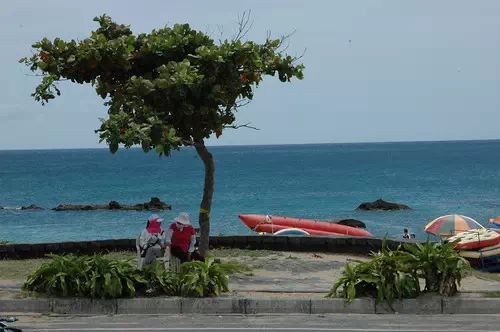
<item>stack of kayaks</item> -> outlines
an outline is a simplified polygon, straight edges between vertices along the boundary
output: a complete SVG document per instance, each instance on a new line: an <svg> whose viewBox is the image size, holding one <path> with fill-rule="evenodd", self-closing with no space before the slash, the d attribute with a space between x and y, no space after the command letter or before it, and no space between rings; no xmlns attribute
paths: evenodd
<svg viewBox="0 0 500 332"><path fill-rule="evenodd" d="M359 236L370 237L373 235L364 229L322 221L279 216L248 214L242 214L239 217L247 227L256 232L261 233L267 233L279 235L284 235L287 233L295 235L301 233L300 235L315 235L323 236L340 235Z"/></svg>
<svg viewBox="0 0 500 332"><path fill-rule="evenodd" d="M477 230L473 230L460 233L448 239L449 242L454 242L456 250L459 250L461 256L467 259L471 264L471 266L484 271L495 272L500 271L500 234L492 230L486 229L481 229Z"/></svg>

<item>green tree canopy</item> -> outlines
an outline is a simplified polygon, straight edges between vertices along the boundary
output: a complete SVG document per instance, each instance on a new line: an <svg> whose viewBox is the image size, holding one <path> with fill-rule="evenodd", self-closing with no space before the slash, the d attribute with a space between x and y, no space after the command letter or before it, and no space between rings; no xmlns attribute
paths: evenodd
<svg viewBox="0 0 500 332"><path fill-rule="evenodd" d="M193 29L186 23L134 35L128 26L113 22L110 17L104 15L93 20L99 23L99 28L91 33L90 37L79 41L75 40L67 41L57 38L52 41L46 38L32 45L36 52L30 57L21 59L32 71L40 73L43 77L33 94L34 99L44 104L59 95L58 81L65 80L81 84L90 83L103 99L108 111L108 116L97 131L101 140L106 142L114 154L121 143L125 148L140 144L145 152L155 149L159 154L169 155L171 151L185 145L194 145L205 164L205 188L200 217L201 233L207 233L208 218L213 190L213 178L214 170L212 157L204 145L204 140L214 133L219 137L225 127L235 127L235 114L241 102L253 99L253 91L266 75L277 76L284 83L294 78L303 79L303 64L297 64L297 58L283 53L282 46L283 39L267 39L261 44L237 38L216 42L205 33ZM208 247L208 234L202 234L202 243ZM212 189L207 181L210 172L212 179Z"/></svg>

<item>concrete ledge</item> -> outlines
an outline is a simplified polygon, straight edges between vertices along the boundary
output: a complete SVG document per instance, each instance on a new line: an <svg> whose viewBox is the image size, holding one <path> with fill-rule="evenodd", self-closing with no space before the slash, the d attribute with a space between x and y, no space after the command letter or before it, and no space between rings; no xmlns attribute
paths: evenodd
<svg viewBox="0 0 500 332"><path fill-rule="evenodd" d="M446 314L500 314L500 298L470 298L458 296L453 298L443 298L443 313Z"/></svg>
<svg viewBox="0 0 500 332"><path fill-rule="evenodd" d="M375 309L375 313L380 314L390 314L394 313L407 314L441 314L443 310L442 307L442 297L434 295L430 296L425 295L415 299L407 299L399 301L395 301L392 306L392 310L386 303L377 303Z"/></svg>
<svg viewBox="0 0 500 332"><path fill-rule="evenodd" d="M117 299L117 314L176 314L181 313L181 302L180 298L143 298L121 299Z"/></svg>
<svg viewBox="0 0 500 332"><path fill-rule="evenodd" d="M245 314L273 313L298 313L307 314L311 313L311 300L307 299L245 299Z"/></svg>
<svg viewBox="0 0 500 332"><path fill-rule="evenodd" d="M438 296L424 296L416 299L410 299L394 302L394 312L384 304L375 304L374 299L368 298L356 299L350 303L346 303L343 299L265 298L234 298L230 297L208 298L180 298L176 297L154 298L140 298L109 300L97 300L74 298L20 299L0 299L0 315L7 313L38 313L47 314L51 313L72 315L135 314L188 314L192 313L207 314L264 314L273 313L308 314L346 313L359 314L373 314L377 313L390 314L396 313L411 314L500 314L500 298L459 297L451 298L442 298Z"/></svg>
<svg viewBox="0 0 500 332"><path fill-rule="evenodd" d="M335 298L327 299L315 299L311 301L311 314L338 313L344 313L367 314L375 314L375 300L370 298L356 299L349 303L344 300L345 299Z"/></svg>
<svg viewBox="0 0 500 332"><path fill-rule="evenodd" d="M117 304L116 300L100 300L92 299L70 298L56 298L50 300L51 304L51 312L58 314L117 314Z"/></svg>
<svg viewBox="0 0 500 332"><path fill-rule="evenodd" d="M245 299L229 298L220 297L218 298L181 298L180 302L181 306L181 313L184 314L192 313L209 314L228 314L232 313L245 314Z"/></svg>
<svg viewBox="0 0 500 332"><path fill-rule="evenodd" d="M52 308L51 303L49 299L0 299L0 313L5 312L22 312L39 313L46 314L51 312Z"/></svg>

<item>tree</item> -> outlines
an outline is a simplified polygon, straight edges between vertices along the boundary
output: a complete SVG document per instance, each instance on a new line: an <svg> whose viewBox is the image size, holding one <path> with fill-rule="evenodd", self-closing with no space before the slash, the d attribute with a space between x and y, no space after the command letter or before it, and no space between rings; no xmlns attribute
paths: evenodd
<svg viewBox="0 0 500 332"><path fill-rule="evenodd" d="M200 241L200 252L205 255L208 251L210 210L213 196L215 166L213 157L205 145L205 140L214 133L218 139L225 128L241 128L235 122L235 114L240 106L253 98L253 91L266 75L277 76L284 83L295 77L302 80L304 65L296 63L298 58L285 54L282 46L284 38L276 39L267 38L263 44L242 40L245 24L240 25L240 33L234 38L216 42L209 36L193 29L187 24L178 24L134 36L128 25L114 23L109 16L103 15L93 20L99 23L99 28L91 33L90 37L80 41L67 41L57 38L51 42L46 37L32 45L35 51L31 57L21 59L32 71L41 74L42 79L32 96L43 104L61 94L56 83L63 80L81 84L90 83L104 100L104 104L108 109L108 118L102 120L102 125L96 132L109 146L111 152L115 154L120 144L127 148L140 144L145 152L154 150L161 155L167 155L183 146L193 146L203 162L205 170L203 195L199 209Z"/></svg>

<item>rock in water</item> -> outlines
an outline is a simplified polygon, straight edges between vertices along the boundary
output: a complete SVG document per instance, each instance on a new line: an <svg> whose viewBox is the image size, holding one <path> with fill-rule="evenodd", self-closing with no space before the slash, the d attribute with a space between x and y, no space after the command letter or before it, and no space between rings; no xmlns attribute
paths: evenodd
<svg viewBox="0 0 500 332"><path fill-rule="evenodd" d="M359 220L353 219L345 219L337 221L336 222L337 224L354 227L359 228L366 228L366 224L363 222Z"/></svg>
<svg viewBox="0 0 500 332"><path fill-rule="evenodd" d="M116 210L121 209L121 205L116 201L110 201L108 205L109 209L112 210Z"/></svg>
<svg viewBox="0 0 500 332"><path fill-rule="evenodd" d="M142 204L137 204L130 208L132 209L139 210L153 210L151 211L160 210L171 210L171 206L163 202L157 197L152 197L149 202L146 202ZM129 207L125 207L126 209Z"/></svg>
<svg viewBox="0 0 500 332"><path fill-rule="evenodd" d="M105 209L101 206L94 205L96 206L88 205L83 205L65 204L60 204L56 207L51 210L58 211L88 211L90 210Z"/></svg>
<svg viewBox="0 0 500 332"><path fill-rule="evenodd" d="M388 211L393 210L405 210L410 209L410 207L406 205L402 204L389 202L383 200L383 199L379 199L373 202L367 202L363 203L358 206L357 210L363 210L367 211L380 210Z"/></svg>
<svg viewBox="0 0 500 332"><path fill-rule="evenodd" d="M107 204L85 205L65 204L61 204L51 210L60 211L78 211L101 210L129 210L140 211L147 210L151 211L164 210L171 210L171 205L166 204L156 197L152 197L149 202L147 202L140 204L131 205L121 204L116 201L111 201Z"/></svg>
<svg viewBox="0 0 500 332"><path fill-rule="evenodd" d="M28 206L23 206L22 205L21 210L44 210L43 208L38 206L34 204L32 204Z"/></svg>
<svg viewBox="0 0 500 332"><path fill-rule="evenodd" d="M163 202L157 197L152 197L148 203L144 203L145 208L149 210L158 210L171 209L171 206Z"/></svg>

